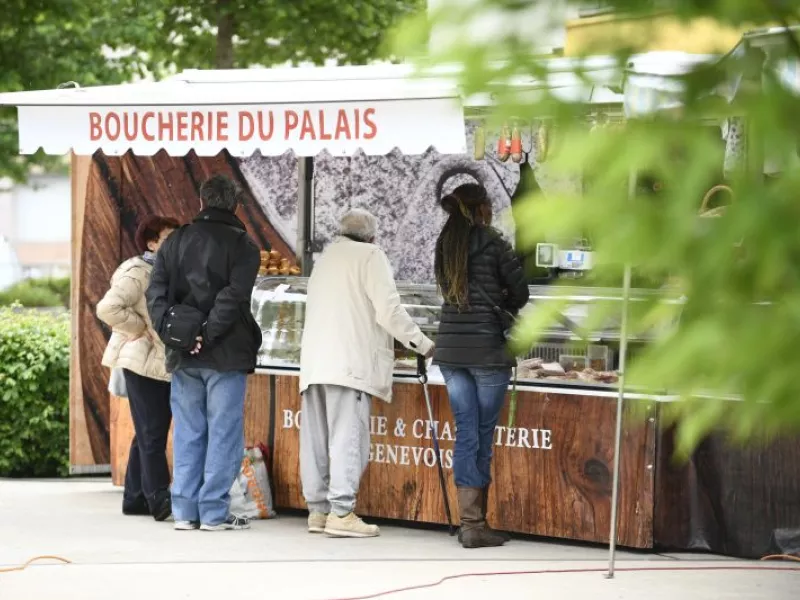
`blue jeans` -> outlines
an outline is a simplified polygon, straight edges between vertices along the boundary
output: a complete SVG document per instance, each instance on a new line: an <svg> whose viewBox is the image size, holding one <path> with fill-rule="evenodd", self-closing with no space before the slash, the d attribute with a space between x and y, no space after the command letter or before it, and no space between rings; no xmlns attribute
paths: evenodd
<svg viewBox="0 0 800 600"><path fill-rule="evenodd" d="M174 423L173 440L174 458L173 467L172 502L173 516L176 521L198 521L207 525L218 525L229 517L230 489L241 465L244 449L244 404L246 384L246 374L242 372L218 372L210 369L189 368L177 370L172 376L171 403Z"/></svg>
<svg viewBox="0 0 800 600"><path fill-rule="evenodd" d="M495 429L511 377L511 369L451 368L442 366L441 371L445 380L456 427L456 434L453 464L456 487L484 488L491 483L491 463Z"/></svg>

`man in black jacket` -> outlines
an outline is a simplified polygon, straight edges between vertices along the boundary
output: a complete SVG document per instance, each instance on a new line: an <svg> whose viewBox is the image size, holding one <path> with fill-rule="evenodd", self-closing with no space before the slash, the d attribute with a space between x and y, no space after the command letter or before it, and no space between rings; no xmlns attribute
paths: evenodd
<svg viewBox="0 0 800 600"><path fill-rule="evenodd" d="M172 502L176 530L200 529L211 531L249 528L248 520L229 514L229 491L239 470L244 450L243 420L246 376L255 370L256 356L261 344L261 332L250 311L250 299L260 263L259 249L246 232L244 224L234 215L240 203L240 192L232 181L222 176L214 176L201 186L203 209L191 224L182 228L166 239L157 256L147 294L149 312L156 330L161 332L165 316L170 307L170 286L174 285L174 303L192 306L208 316L196 345L189 353L167 348L167 370L172 373L171 403L174 421L173 443L174 451Z"/></svg>

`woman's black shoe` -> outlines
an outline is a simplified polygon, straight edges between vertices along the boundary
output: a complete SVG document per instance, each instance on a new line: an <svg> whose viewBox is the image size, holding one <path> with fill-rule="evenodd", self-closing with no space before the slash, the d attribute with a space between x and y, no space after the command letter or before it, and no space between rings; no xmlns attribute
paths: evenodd
<svg viewBox="0 0 800 600"><path fill-rule="evenodd" d="M162 494L157 494L155 499L153 502L153 518L157 521L166 521L172 513L172 499L169 492Z"/></svg>
<svg viewBox="0 0 800 600"><path fill-rule="evenodd" d="M161 522L166 520L172 515L171 501L171 497L169 493L157 496L154 503L153 516L156 521Z"/></svg>
<svg viewBox="0 0 800 600"><path fill-rule="evenodd" d="M151 514L148 504L143 496L139 496L135 500L131 501L123 500L122 511L124 515L133 516L143 516Z"/></svg>

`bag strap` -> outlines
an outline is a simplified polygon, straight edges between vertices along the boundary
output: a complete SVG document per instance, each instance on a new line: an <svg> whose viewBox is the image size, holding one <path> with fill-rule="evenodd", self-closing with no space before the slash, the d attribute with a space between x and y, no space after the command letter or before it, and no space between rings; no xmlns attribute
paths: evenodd
<svg viewBox="0 0 800 600"><path fill-rule="evenodd" d="M514 428L517 408L517 366L515 365L512 371L512 386L510 403L507 426L510 429Z"/></svg>
<svg viewBox="0 0 800 600"><path fill-rule="evenodd" d="M512 380L511 401L509 410L507 427L513 428L515 422L517 406L517 366L512 367ZM497 305L482 285L476 281L473 284L481 297L491 306L493 311L500 317L502 325L502 314L505 313L513 319L513 315L508 311L503 309ZM483 251L490 244L492 240L490 240L469 255L469 259Z"/></svg>
<svg viewBox="0 0 800 600"><path fill-rule="evenodd" d="M179 267L180 247L180 243L182 239L183 232L188 225L183 225L178 229L174 244L174 253L172 262L169 266L170 270L168 296L168 304L170 309L175 306L176 294L176 290L177 272Z"/></svg>
<svg viewBox="0 0 800 600"><path fill-rule="evenodd" d="M501 308L491 297L483 286L475 280L473 284L479 294L489 305L496 314L502 319L502 314L505 313L512 317L513 317L510 312ZM495 238L490 237L476 249L469 253L468 258L468 262L483 252L490 245L495 241Z"/></svg>
<svg viewBox="0 0 800 600"><path fill-rule="evenodd" d="M481 297L490 305L495 312L502 310L497 304L490 296L482 285L476 281L474 281L473 284L475 288L478 292Z"/></svg>

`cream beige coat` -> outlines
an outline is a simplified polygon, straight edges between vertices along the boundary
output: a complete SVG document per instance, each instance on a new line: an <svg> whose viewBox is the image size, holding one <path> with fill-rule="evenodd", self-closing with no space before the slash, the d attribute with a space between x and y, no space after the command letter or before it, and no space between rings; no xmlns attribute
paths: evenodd
<svg viewBox="0 0 800 600"><path fill-rule="evenodd" d="M301 351L300 391L305 391L309 385L318 384L336 385L361 391L385 401L391 402L394 364L393 338L406 347L424 355L432 349L433 343L420 329L402 305L395 283L391 266L385 253L376 245L341 238L331 243L315 263L307 288L306 312Z"/></svg>
<svg viewBox="0 0 800 600"><path fill-rule="evenodd" d="M111 368L119 367L156 380L169 381L170 377L165 368L165 347L152 327L147 308L145 294L153 267L140 257L134 257L121 264L113 275L110 288L96 308L98 318L112 328L112 334L102 359L102 365Z"/></svg>

